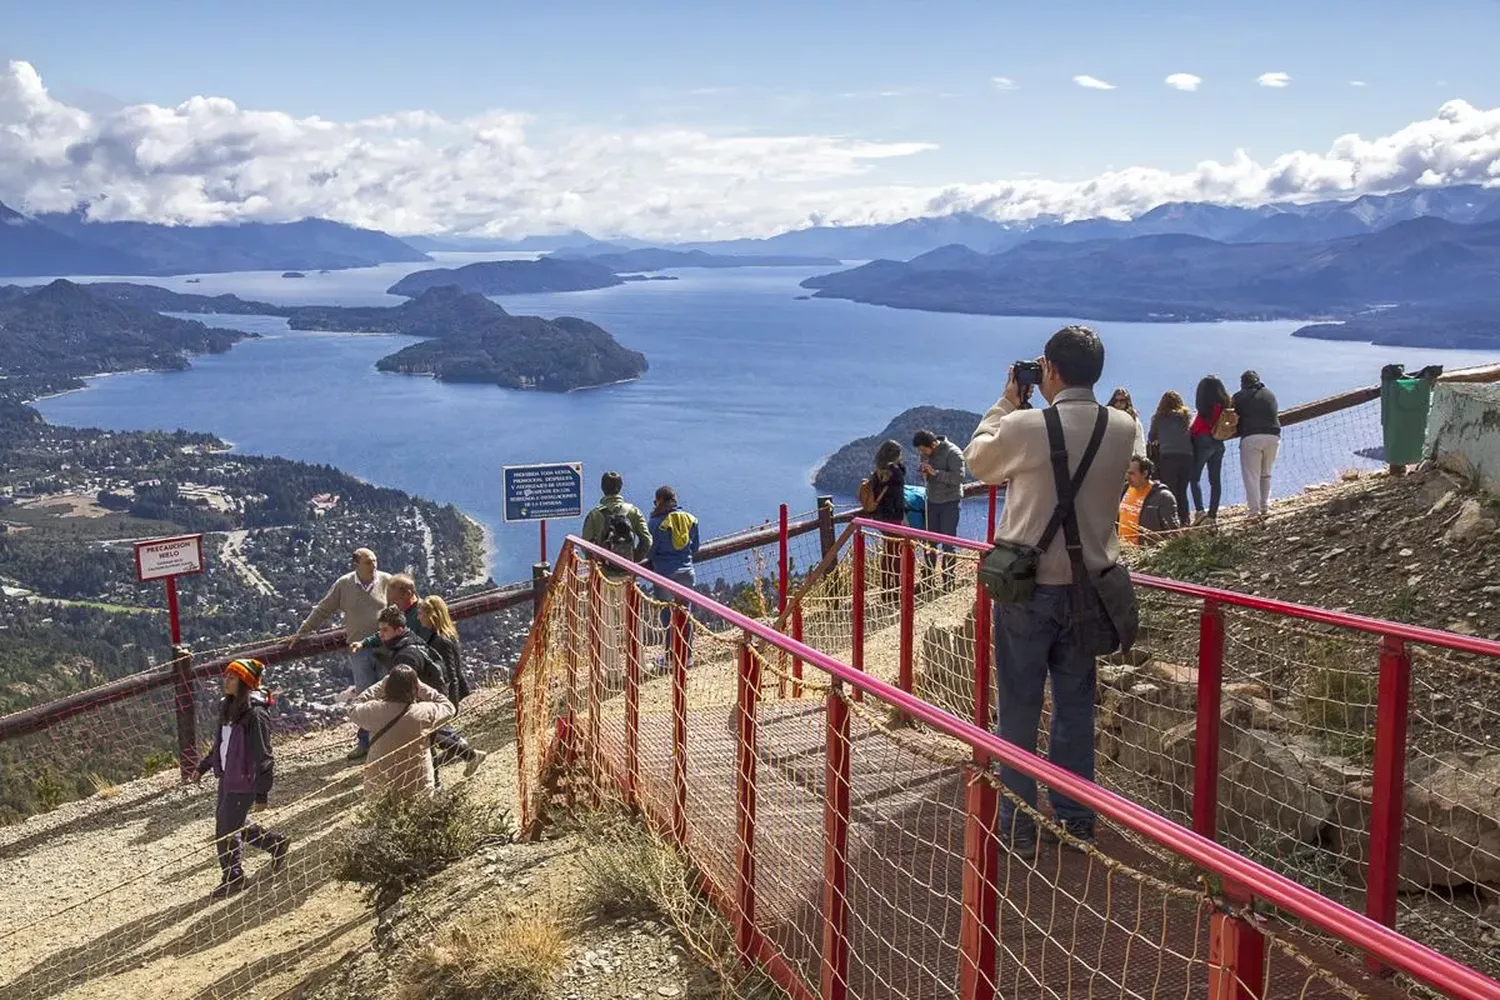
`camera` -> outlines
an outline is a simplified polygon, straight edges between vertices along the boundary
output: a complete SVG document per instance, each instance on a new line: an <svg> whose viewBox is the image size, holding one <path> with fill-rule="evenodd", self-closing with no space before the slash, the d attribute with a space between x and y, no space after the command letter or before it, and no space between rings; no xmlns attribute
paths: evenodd
<svg viewBox="0 0 1500 1000"><path fill-rule="evenodd" d="M1012 373L1018 387L1024 390L1040 385L1042 378L1042 370L1039 362L1032 360L1022 360L1014 363L1012 367Z"/></svg>

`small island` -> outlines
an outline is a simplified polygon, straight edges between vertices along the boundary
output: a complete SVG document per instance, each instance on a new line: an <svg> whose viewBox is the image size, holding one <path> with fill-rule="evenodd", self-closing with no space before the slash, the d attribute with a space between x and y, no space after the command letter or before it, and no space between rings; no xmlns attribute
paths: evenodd
<svg viewBox="0 0 1500 1000"><path fill-rule="evenodd" d="M599 326L570 316L553 319L513 315L483 295L448 285L429 289L407 302L395 307L298 307L286 311L292 329L399 334L429 338L377 361L376 368L386 372L432 376L445 382L490 383L509 388L564 392L638 379L649 367L643 354L623 347Z"/></svg>
<svg viewBox="0 0 1500 1000"><path fill-rule="evenodd" d="M813 484L817 490L849 498L856 494L860 483L872 470L875 450L887 439L899 441L906 453L905 459L912 483L920 483L920 477L916 475L917 457L911 445L911 438L917 430L927 429L945 437L962 447L966 446L981 418L981 414L965 410L940 408L933 406L917 406L903 412L891 420L880 433L860 438L843 446L826 459L814 474Z"/></svg>
<svg viewBox="0 0 1500 1000"><path fill-rule="evenodd" d="M433 288L448 286L483 295L500 295L579 291L619 286L623 281L612 269L591 261L546 257L532 261L485 261L454 268L427 269L413 272L386 289L389 294L413 297Z"/></svg>
<svg viewBox="0 0 1500 1000"><path fill-rule="evenodd" d="M675 268L808 267L838 266L841 262L836 258L814 256L713 254L700 250L682 251L658 248L645 248L615 252L598 252L589 248L572 249L566 248L554 252L547 259L587 260L609 268L616 273L628 271L644 272Z"/></svg>
<svg viewBox="0 0 1500 1000"><path fill-rule="evenodd" d="M280 276L285 279L299 279L307 277L303 272L295 271L286 271Z"/></svg>

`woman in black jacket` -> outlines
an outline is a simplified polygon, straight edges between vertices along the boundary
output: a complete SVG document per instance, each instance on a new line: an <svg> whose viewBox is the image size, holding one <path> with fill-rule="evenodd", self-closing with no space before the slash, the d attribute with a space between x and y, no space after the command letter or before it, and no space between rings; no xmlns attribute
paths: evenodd
<svg viewBox="0 0 1500 1000"><path fill-rule="evenodd" d="M446 603L438 595L429 595L418 602L418 618L422 637L443 665L443 686L432 685L442 692L456 708L471 691L462 665L461 648L457 630ZM465 761L465 776L472 775L488 754L472 748L462 736L450 726L443 726L433 734L433 744L438 753L435 763L442 764L456 759Z"/></svg>
<svg viewBox="0 0 1500 1000"><path fill-rule="evenodd" d="M902 459L902 447L896 440L887 440L879 446L875 455L875 467L870 480L875 506L868 516L874 520L900 525L904 524L907 512L905 494L906 472ZM884 543L880 566L881 587L886 600L899 599L899 579L902 539L888 535Z"/></svg>
<svg viewBox="0 0 1500 1000"><path fill-rule="evenodd" d="M1277 399L1254 370L1246 370L1241 377L1241 389L1233 396L1233 406L1238 416L1237 432L1240 443L1240 460L1249 518L1259 520L1266 516L1270 499L1271 471L1279 449L1281 429Z"/></svg>

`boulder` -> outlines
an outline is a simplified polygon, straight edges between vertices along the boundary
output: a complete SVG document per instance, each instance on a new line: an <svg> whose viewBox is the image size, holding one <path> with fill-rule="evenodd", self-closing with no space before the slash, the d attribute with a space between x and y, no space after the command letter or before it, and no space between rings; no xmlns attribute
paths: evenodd
<svg viewBox="0 0 1500 1000"><path fill-rule="evenodd" d="M1262 843L1268 831L1302 842L1316 842L1334 815L1333 803L1316 784L1302 758L1280 734L1259 730L1230 729L1226 730L1222 750L1220 780L1221 828L1230 836L1247 843Z"/></svg>
<svg viewBox="0 0 1500 1000"><path fill-rule="evenodd" d="M1471 544L1490 537L1495 531L1497 524L1495 520L1485 514L1483 505L1476 499L1469 499L1464 501L1460 508L1459 513L1445 535L1445 541L1455 544Z"/></svg>

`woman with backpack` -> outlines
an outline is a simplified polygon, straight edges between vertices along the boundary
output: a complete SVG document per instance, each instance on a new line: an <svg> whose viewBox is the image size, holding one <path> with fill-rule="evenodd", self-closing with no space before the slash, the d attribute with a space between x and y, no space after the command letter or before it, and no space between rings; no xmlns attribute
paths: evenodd
<svg viewBox="0 0 1500 1000"><path fill-rule="evenodd" d="M874 459L875 468L861 489L862 506L869 519L899 525L906 521L906 474L900 443L894 440L886 440L877 449ZM903 538L888 535L884 544L880 562L881 587L887 600L899 599L899 570Z"/></svg>
<svg viewBox="0 0 1500 1000"><path fill-rule="evenodd" d="M264 664L254 659L237 659L226 665L218 725L211 751L198 763L193 780L200 781L210 769L219 779L216 813L216 845L222 880L210 896L220 900L240 891L246 885L242 865L242 840L271 854L273 872L281 869L288 849L288 837L247 821L253 808L257 812L265 806L274 781L274 764L269 716L264 696L260 692Z"/></svg>
<svg viewBox="0 0 1500 1000"><path fill-rule="evenodd" d="M1147 456L1154 462L1161 480L1176 500L1179 525L1189 525L1189 483L1193 479L1194 465L1194 448L1191 433L1191 413L1179 392L1170 390L1163 394L1151 421L1146 448Z"/></svg>
<svg viewBox="0 0 1500 1000"><path fill-rule="evenodd" d="M460 639L448 607L440 596L431 595L418 602L418 617L421 634L431 652L443 665L442 690L456 710L471 691L462 663ZM464 775L471 777L487 756L486 752L473 749L465 738L452 727L445 725L434 733L433 741L437 766L457 759L466 763Z"/></svg>
<svg viewBox="0 0 1500 1000"><path fill-rule="evenodd" d="M1205 516L1200 480L1205 468L1208 473L1210 499L1205 520L1215 524L1222 494L1222 467L1227 439L1234 436L1236 419L1231 406L1231 398L1223 382L1216 376L1210 375L1199 381L1195 396L1196 414L1190 428L1193 447L1194 463L1190 486L1195 515L1194 524L1203 523Z"/></svg>
<svg viewBox="0 0 1500 1000"><path fill-rule="evenodd" d="M419 681L415 669L405 664L398 664L381 680L361 694L350 707L349 714L357 726L373 733L364 771L364 786L367 797L374 798L390 793L412 798L431 797L436 787L435 772L427 737L455 714L455 708L441 692Z"/></svg>
<svg viewBox="0 0 1500 1000"><path fill-rule="evenodd" d="M653 572L691 589L695 582L694 561L700 546L699 525L696 517L680 508L675 488L663 484L655 493L653 510L647 521L652 541L648 565ZM662 603L660 618L669 650L671 646L670 625L673 605L687 607L665 588L655 584L652 595ZM693 622L688 614L684 639L690 665L692 658Z"/></svg>

